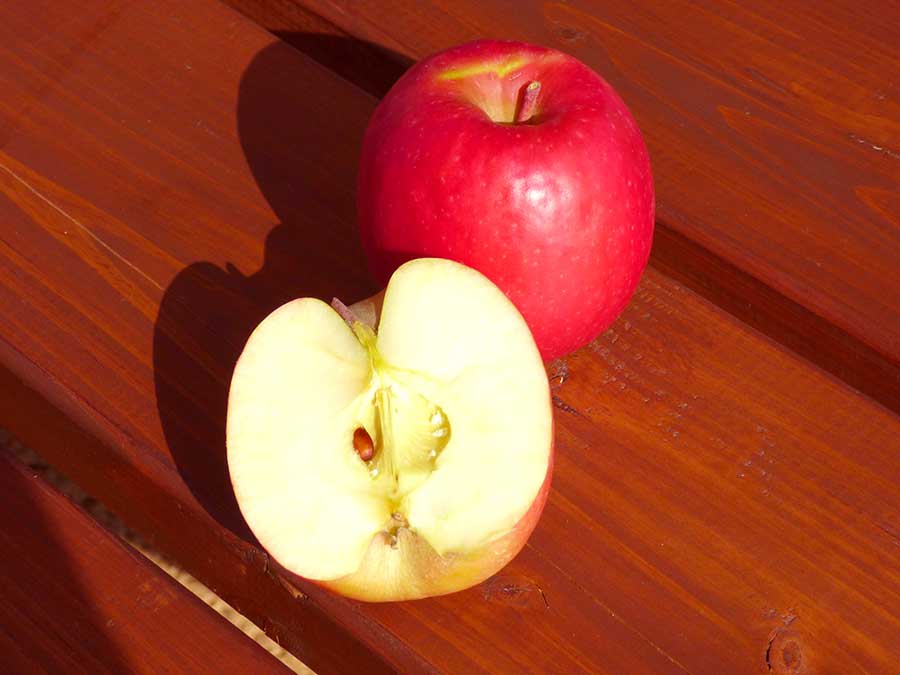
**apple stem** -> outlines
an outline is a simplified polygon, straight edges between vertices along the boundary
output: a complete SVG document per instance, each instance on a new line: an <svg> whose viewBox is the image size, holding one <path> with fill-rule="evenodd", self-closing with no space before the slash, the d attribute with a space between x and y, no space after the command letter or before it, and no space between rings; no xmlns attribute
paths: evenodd
<svg viewBox="0 0 900 675"><path fill-rule="evenodd" d="M537 101L541 88L540 82L535 80L528 83L522 90L521 101L514 120L516 124L526 123L532 117L535 111Z"/></svg>
<svg viewBox="0 0 900 675"><path fill-rule="evenodd" d="M352 327L354 323L359 322L359 320L353 312L341 301L337 298L332 298L331 307L337 312L346 323Z"/></svg>

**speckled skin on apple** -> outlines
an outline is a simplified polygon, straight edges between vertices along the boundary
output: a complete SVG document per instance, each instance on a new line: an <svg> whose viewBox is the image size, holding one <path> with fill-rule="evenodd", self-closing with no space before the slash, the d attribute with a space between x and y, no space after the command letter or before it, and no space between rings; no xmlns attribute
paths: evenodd
<svg viewBox="0 0 900 675"><path fill-rule="evenodd" d="M364 139L359 178L358 207L363 242L374 274L383 283L402 262L421 256L447 257L479 269L496 283L524 314L544 359L555 358L586 344L612 323L630 299L648 259L653 234L654 193L648 152L633 117L612 87L585 64L559 51L515 42L481 41L454 47L418 63L400 79L375 111ZM536 80L542 85L534 114L525 122L513 123L524 87Z"/></svg>

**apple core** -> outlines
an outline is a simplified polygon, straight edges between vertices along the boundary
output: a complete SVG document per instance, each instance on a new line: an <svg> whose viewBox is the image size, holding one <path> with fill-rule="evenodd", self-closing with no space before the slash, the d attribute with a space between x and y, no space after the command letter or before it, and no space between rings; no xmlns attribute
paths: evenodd
<svg viewBox="0 0 900 675"><path fill-rule="evenodd" d="M428 381L427 375L405 371L392 366L378 353L376 335L371 327L355 319L351 325L354 334L368 354L372 377L368 387L360 396L357 423L353 444L357 445L357 436L360 428L373 445L368 460L360 452L360 459L366 462L372 481L378 481L395 514L402 513L404 497L418 487L434 470L436 460L450 439L450 426L445 412L420 392L432 389L436 384Z"/></svg>

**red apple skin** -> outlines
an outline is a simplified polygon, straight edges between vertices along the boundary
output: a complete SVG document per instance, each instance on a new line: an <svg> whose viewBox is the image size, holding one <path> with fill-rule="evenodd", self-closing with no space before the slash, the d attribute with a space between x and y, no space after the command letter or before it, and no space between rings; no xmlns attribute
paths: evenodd
<svg viewBox="0 0 900 675"><path fill-rule="evenodd" d="M360 166L358 206L362 239L373 274L383 284L403 261L426 256L450 258L480 270L502 289L524 315L544 359L557 358L589 342L613 322L632 296L649 256L654 224L654 193L648 152L634 119L613 88L585 64L556 50L516 42L477 41L446 50L419 62L400 79L377 108L365 133ZM542 84L534 115L526 123L511 123L522 89L533 80Z"/></svg>

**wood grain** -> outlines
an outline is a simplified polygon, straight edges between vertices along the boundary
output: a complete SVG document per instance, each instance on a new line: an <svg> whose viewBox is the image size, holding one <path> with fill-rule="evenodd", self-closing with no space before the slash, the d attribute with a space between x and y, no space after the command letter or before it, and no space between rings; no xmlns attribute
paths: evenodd
<svg viewBox="0 0 900 675"><path fill-rule="evenodd" d="M412 62L410 58L378 45L354 39L349 33L292 0L227 0L226 3L289 44L376 97L382 97Z"/></svg>
<svg viewBox="0 0 900 675"><path fill-rule="evenodd" d="M86 673L289 673L284 666L158 568L101 528L93 519L5 451L0 451L0 493L4 494L0 511L0 544L3 550L3 562L0 566L0 659L4 672L22 675L41 672Z"/></svg>
<svg viewBox="0 0 900 675"><path fill-rule="evenodd" d="M302 294L355 300L372 290L356 239L353 199L357 153L375 99L217 3L87 1L75 16L60 1L22 2L0 5L0 131L0 420L318 672L766 672L801 663L806 672L891 672L897 664L900 629L900 419L774 343L655 269L647 272L632 306L603 338L550 369L557 408L557 468L548 509L528 547L500 576L463 594L411 603L372 606L341 600L308 584L293 585L255 544L234 504L224 464L224 405L233 361L256 322L279 303Z"/></svg>
<svg viewBox="0 0 900 675"><path fill-rule="evenodd" d="M764 0L749 6L736 2L680 0L673 2L493 0L368 0L229 0L248 15L302 44L308 24L292 23L293 11L302 11L367 44L393 54L383 67L388 70L403 56L415 60L453 44L483 37L518 39L555 46L589 63L616 87L634 113L648 143L656 179L658 228L651 264L896 411L900 411L900 121L900 4L893 0L871 3L832 0L811 4ZM379 81L362 71L351 80L375 92Z"/></svg>

